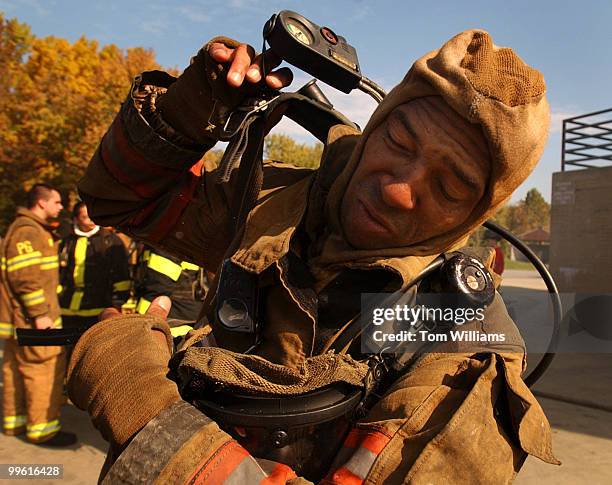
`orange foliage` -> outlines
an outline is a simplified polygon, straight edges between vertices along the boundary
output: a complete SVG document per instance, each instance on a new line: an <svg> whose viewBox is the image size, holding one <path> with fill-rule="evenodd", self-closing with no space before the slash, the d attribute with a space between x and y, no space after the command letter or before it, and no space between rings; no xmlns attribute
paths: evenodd
<svg viewBox="0 0 612 485"><path fill-rule="evenodd" d="M48 181L66 192L73 192L76 184L105 131L124 100L134 76L142 71L159 68L153 50L138 48L122 49L114 45L100 46L98 42L82 37L73 43L61 38L53 37L37 38L31 34L29 27L14 19L8 20L0 12L0 127L0 234L12 218L16 204L23 201L24 191L37 181Z"/></svg>

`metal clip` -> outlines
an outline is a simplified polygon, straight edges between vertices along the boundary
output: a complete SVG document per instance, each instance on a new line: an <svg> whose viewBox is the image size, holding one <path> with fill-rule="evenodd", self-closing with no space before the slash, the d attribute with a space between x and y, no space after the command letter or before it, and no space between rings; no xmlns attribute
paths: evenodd
<svg viewBox="0 0 612 485"><path fill-rule="evenodd" d="M234 137L243 127L247 119L251 116L259 112L265 111L269 105L279 98L281 94L278 94L269 99L258 99L255 104L251 106L245 105L240 106L230 113L223 127L223 129L219 137L221 141L227 141ZM235 115L241 114L243 117L236 128L230 132L230 125Z"/></svg>

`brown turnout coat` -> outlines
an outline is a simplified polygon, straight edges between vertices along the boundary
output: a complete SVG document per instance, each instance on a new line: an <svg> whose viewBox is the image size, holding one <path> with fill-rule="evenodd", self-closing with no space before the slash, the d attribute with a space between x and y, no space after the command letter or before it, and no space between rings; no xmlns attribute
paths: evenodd
<svg viewBox="0 0 612 485"><path fill-rule="evenodd" d="M33 328L33 319L42 316L49 316L55 323L56 328L62 326L57 295L59 280L58 271L59 267L58 260L57 243L48 224L23 207L17 210L17 218L10 226L1 246L2 262L0 297L0 336L7 338L13 337L15 328Z"/></svg>

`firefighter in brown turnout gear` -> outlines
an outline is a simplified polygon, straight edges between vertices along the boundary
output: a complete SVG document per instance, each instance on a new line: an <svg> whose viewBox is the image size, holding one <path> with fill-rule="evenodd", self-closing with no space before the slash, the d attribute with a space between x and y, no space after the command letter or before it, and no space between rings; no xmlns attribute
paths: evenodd
<svg viewBox="0 0 612 485"><path fill-rule="evenodd" d="M74 404L86 410L111 447L102 475L107 483L260 483L291 484L508 483L516 476L528 454L558 465L552 452L550 426L540 406L520 376L526 368L525 346L498 293L483 318L462 324L463 330L505 335L504 342L450 341L437 343L417 357L352 423L339 450L325 440L299 442L301 450L285 445L289 434L273 433L273 423L252 423L273 438L267 453L261 453L249 428L228 426L223 407L242 397L281 399L342 388L356 388L376 376L360 358L358 337L338 349L332 346L348 320L339 311L344 303L377 287L390 291L404 289L439 255L463 247L467 237L509 198L538 162L546 142L549 118L543 75L523 62L511 49L497 47L487 32L469 29L419 59L375 111L362 134L345 124L331 127L318 170L300 169L276 162L265 162L262 189L241 230L233 237L230 204L237 180L221 181L215 170L193 170L202 154L214 146L227 117L243 98L265 84L278 90L291 80L286 69L270 72L274 60L266 58L267 76L262 80L261 60L249 46L221 37L204 46L178 80L157 71L140 75L92 160L78 188L97 223L114 225L202 267L241 274L233 283L240 290L240 281L252 281L261 327L255 347L251 335L232 331L212 305L207 305L205 319L170 362L171 336L163 317L169 312L168 299L153 302L146 316L121 316L112 310L103 315L109 318L81 336L70 363L69 392ZM323 460L327 468L292 467L300 453ZM218 394L230 397L205 413L199 403Z"/></svg>
<svg viewBox="0 0 612 485"><path fill-rule="evenodd" d="M5 339L3 370L3 429L5 434L14 435L25 433L28 441L53 446L68 446L77 442L74 434L60 431L60 407L63 402L63 384L66 364L63 347L18 347L14 334L15 328L61 328L61 318L57 295L59 281L57 244L48 220L57 217L62 208L60 194L50 186L37 183L28 194L28 208L18 208L16 219L9 228L1 247L2 255L2 275L0 289L0 332Z"/></svg>
<svg viewBox="0 0 612 485"><path fill-rule="evenodd" d="M88 327L95 323L100 312L110 306L118 308L128 299L131 286L127 255L124 244L116 234L93 223L89 217L86 205L81 201L74 206L72 215L73 225L72 232L60 243L60 281L62 289L59 298L64 328L75 327Z"/></svg>

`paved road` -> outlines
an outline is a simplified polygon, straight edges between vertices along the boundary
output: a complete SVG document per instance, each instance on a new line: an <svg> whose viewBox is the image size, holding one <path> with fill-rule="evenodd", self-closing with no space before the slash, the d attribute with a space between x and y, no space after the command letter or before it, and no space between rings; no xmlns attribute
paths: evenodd
<svg viewBox="0 0 612 485"><path fill-rule="evenodd" d="M529 458L515 483L522 485L551 485L568 484L603 485L612 483L612 468L609 463L612 456L612 413L554 399L539 398L553 428L554 452L563 463L560 467L545 464L534 458ZM62 410L63 423L66 430L77 432L82 444L71 449L61 450L49 450L33 446L19 439L0 435L0 463L62 463L64 467L64 480L60 483L71 484L95 484L104 458L106 446L83 412L68 404ZM612 408L612 353L604 354L565 354L558 357L543 378L536 386L536 390L565 400L597 403ZM533 328L542 325L542 317L548 310L542 295L544 286L535 273L522 271L507 271L504 276L503 295L523 321L522 326ZM47 483L54 485L57 481L24 481L18 483Z"/></svg>

